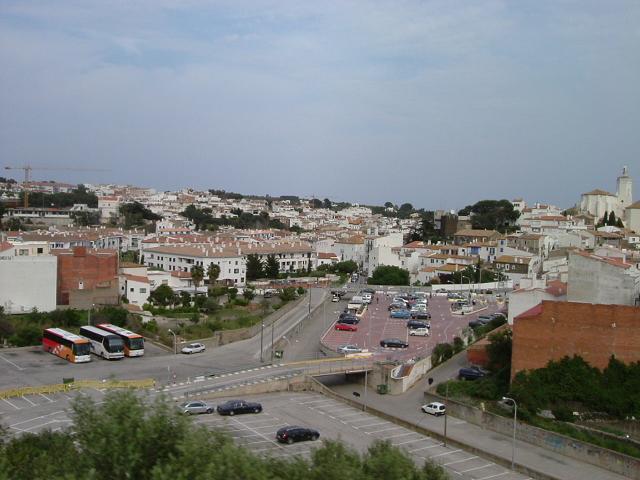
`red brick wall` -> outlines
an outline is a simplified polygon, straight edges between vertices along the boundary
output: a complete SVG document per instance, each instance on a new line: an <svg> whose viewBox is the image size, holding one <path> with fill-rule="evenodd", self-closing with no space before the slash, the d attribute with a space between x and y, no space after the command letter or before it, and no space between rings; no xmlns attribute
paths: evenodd
<svg viewBox="0 0 640 480"><path fill-rule="evenodd" d="M640 361L640 308L631 306L543 301L540 309L532 314L525 313L515 318L513 329L513 337L512 378L518 371L542 368L551 360L558 360L566 356L579 355L593 366L602 369L606 367L612 354L625 363Z"/></svg>
<svg viewBox="0 0 640 480"><path fill-rule="evenodd" d="M68 305L70 292L78 289L81 280L83 284L83 289L88 291L95 290L97 285L103 286L102 290L108 285L114 286L117 281L117 258L115 252L105 251L96 251L88 250L83 247L79 247L71 251L67 250L58 252L54 252L58 258L57 304L62 305Z"/></svg>

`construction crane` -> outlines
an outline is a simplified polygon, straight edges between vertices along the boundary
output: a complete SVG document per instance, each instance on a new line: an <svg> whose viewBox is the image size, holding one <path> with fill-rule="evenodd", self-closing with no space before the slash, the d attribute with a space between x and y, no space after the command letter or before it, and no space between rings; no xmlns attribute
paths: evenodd
<svg viewBox="0 0 640 480"><path fill-rule="evenodd" d="M29 204L28 205L29 190L31 179L31 174L32 170L49 170L64 171L62 170L71 171L107 171L104 169L75 167L36 167L28 165L14 167L10 166L4 166L4 170L23 170L24 172L23 190L24 208L28 208Z"/></svg>

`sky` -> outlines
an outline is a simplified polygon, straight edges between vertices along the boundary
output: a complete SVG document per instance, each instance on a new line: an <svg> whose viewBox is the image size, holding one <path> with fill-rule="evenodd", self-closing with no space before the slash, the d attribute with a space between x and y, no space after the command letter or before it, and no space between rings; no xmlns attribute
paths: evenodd
<svg viewBox="0 0 640 480"><path fill-rule="evenodd" d="M295 195L370 204L409 202L422 209L460 208L482 199L517 198L568 207L579 201L581 193L597 188L615 192L615 179L626 164L640 192L640 1L634 0L403 1L133 0L1 0L0 5L0 166L29 164L35 167L101 169L105 171L34 170L33 179L94 183L128 183L165 190L189 187L201 189L216 188L248 194Z"/></svg>

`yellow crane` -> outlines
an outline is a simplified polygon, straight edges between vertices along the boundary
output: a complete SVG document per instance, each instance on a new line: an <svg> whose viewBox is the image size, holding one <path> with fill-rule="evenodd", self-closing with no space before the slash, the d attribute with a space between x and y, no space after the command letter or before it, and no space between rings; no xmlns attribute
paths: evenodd
<svg viewBox="0 0 640 480"><path fill-rule="evenodd" d="M4 170L23 170L24 172L23 190L24 208L28 208L29 204L28 205L29 190L31 179L31 174L32 170L53 170L60 171L64 170L69 171L106 171L105 169L74 167L36 167L29 165L24 165L22 166L5 166Z"/></svg>

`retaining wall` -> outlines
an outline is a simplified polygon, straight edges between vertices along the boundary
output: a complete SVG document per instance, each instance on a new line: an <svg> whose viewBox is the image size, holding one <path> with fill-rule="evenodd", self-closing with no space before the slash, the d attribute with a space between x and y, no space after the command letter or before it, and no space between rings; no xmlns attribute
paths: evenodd
<svg viewBox="0 0 640 480"><path fill-rule="evenodd" d="M561 454L581 461L595 465L635 480L640 480L640 459L626 455L604 448L576 440L570 437L536 427L518 421L516 431L517 439ZM508 436L513 434L513 420L493 414L463 403L449 399L446 400L447 410L449 414L468 422ZM444 398L438 395L425 392L425 402L437 401L444 402Z"/></svg>

